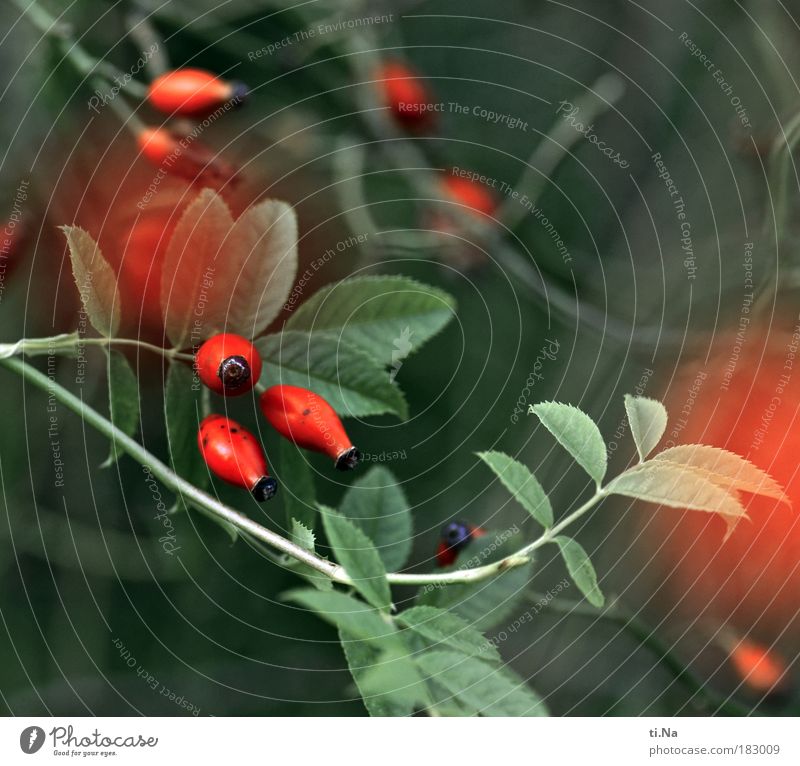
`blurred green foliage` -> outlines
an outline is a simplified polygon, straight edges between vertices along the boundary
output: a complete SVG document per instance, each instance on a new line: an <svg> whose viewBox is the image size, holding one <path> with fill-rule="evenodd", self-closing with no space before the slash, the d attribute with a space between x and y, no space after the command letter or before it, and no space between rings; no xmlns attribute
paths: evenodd
<svg viewBox="0 0 800 766"><path fill-rule="evenodd" d="M533 439L532 419L509 420L541 348L556 337L560 350L530 390L530 403L555 398L579 405L597 419L608 439L624 415L621 397L645 378L651 397L669 380L679 355L698 351L739 305L729 297L741 282L740 242L750 237L764 253L765 158L752 148L768 146L796 111L797 31L772 3L630 3L617 0L563 4L535 1L313 3L293 8L282 2L101 3L79 0L66 17L87 50L126 71L138 54L136 42L126 36L127 12L153 10L152 25L166 42L171 62L233 73L252 87L251 102L226 125L212 126L207 137L253 165L265 193L295 204L301 224L301 259L306 263L353 231L339 204L349 185L336 179L331 156L339 141L364 144L365 197L382 228L426 227L439 202L414 202L416 192L356 114L358 100L373 91L352 79L353 35L335 34L251 60L247 54L318 22L393 13L393 22L371 27L363 42L377 53L408 58L443 101L477 105L527 121L527 132L459 114L443 113L434 136L413 136L433 168L465 167L515 185L532 151L555 124L557 102L573 100L601 75L615 71L626 88L622 105L597 119L595 128L631 162L624 172L584 141L558 166L538 202L568 245L573 260L568 268L541 224L528 216L516 230L516 257L532 263L547 283L615 318L623 334L552 312L544 292L532 290L499 266L491 249L460 241L455 262L430 249L382 247L376 240L336 261L313 281L314 289L350 273L401 273L449 291L459 306L458 320L403 364L398 374L413 416L403 424L388 416L348 424L353 441L373 453L403 451L391 465L414 511L413 562L430 567L441 523L458 516L499 530L518 523L523 534L534 526L474 454L495 447L525 460L546 488L558 514L580 499L589 482L548 440ZM64 490L54 486L45 397L3 371L0 440L0 570L0 711L10 714L188 714L168 693L184 698L203 715L361 715L365 712L347 672L335 629L276 596L299 582L243 539L232 545L222 530L194 512L174 517L181 557L167 557L158 541L162 531L140 468L127 458L101 471L109 445L70 414L62 417L59 436L69 467ZM73 329L75 297L55 241L51 193L57 168L45 160L70 149L89 119L86 88L53 44L6 7L0 61L5 77L2 120L3 198L9 208L20 177L33 179L28 260L2 295L3 341ZM554 714L668 714L697 711L688 692L619 624L544 611L502 646L503 657L543 695ZM703 278L689 284L676 245L674 212L650 157L659 151L691 210L695 255ZM626 588L628 573L612 569L620 550L611 541L617 519L604 513L579 530L609 593ZM145 445L158 455L168 453L162 420L160 364L145 358L139 367ZM678 38L683 31L724 70L753 121L752 135L741 136L729 99ZM330 474L326 460L314 457L320 502L338 505L348 480ZM220 486L220 497L277 529L284 524L279 504L265 509ZM546 558L527 589L544 591L564 575L563 566ZM95 392L83 392L104 407L104 357L91 351ZM238 401L231 415L252 422L258 413ZM791 267L797 230L790 215L786 239ZM628 440L612 458L623 466L634 450ZM276 436L263 431L268 456L280 453ZM775 263L765 256L759 278L775 278ZM59 380L70 386L72 364L61 359ZM118 639L135 659L132 668L115 645ZM146 673L158 679L157 691L141 680Z"/></svg>

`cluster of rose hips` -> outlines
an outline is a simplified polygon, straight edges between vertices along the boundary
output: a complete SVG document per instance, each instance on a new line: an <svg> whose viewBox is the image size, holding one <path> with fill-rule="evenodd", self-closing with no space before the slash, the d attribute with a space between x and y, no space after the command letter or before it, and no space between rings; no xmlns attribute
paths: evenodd
<svg viewBox="0 0 800 766"><path fill-rule="evenodd" d="M394 120L405 129L414 131L433 124L435 112L434 99L422 79L405 64L398 61L391 61L382 65L377 74L376 79L381 82L384 102L390 111ZM485 186L470 179L447 174L442 181L442 188L447 196L470 210L483 215L492 215L498 202Z"/></svg>
<svg viewBox="0 0 800 766"><path fill-rule="evenodd" d="M347 435L339 417L327 401L309 389L288 385L274 385L260 394L260 407L267 421L283 436L302 448L325 454L333 459L336 468L343 471L355 468L360 460L360 454ZM198 432L198 447L210 471L225 482L247 490L260 502L268 500L277 492L277 482L269 475L266 456L255 435L239 423L223 415L209 414L200 424ZM250 341L236 334L225 333L214 336L202 344L195 355L195 369L202 383L211 390L223 396L238 396L251 391L259 380L262 369L262 361L258 352ZM460 553L474 540L486 534L482 528L460 521L454 521L442 528L436 555L437 564L441 567L452 565Z"/></svg>
<svg viewBox="0 0 800 766"><path fill-rule="evenodd" d="M183 68L170 71L156 78L148 88L147 102L155 109L171 117L203 119L226 105L240 106L249 92L243 83L221 79L208 71L192 68ZM182 134L180 130L160 127L147 127L138 131L137 140L141 152L153 165L190 180L229 181L235 176L237 170L201 143ZM405 129L417 129L431 124L433 118L432 97L424 82L404 63L391 61L381 66L376 79L381 83L384 102L397 122ZM469 179L448 175L442 181L443 191L449 198L480 214L490 215L496 207L496 199L485 187Z"/></svg>
<svg viewBox="0 0 800 766"><path fill-rule="evenodd" d="M325 454L332 458L338 470L351 470L359 463L360 455L349 439L339 418L330 404L317 394L304 388L290 385L275 385L265 390L260 396L261 409L268 422L283 436L303 448ZM277 483L269 474L265 454L256 437L239 423L223 415L210 414L199 424L198 447L210 471L219 478L235 486L247 489L260 502L270 499L277 492ZM239 335L227 333L214 336L201 345L195 356L195 367L200 380L211 390L223 396L238 396L251 391L261 376L262 362L259 354L251 342Z"/></svg>
<svg viewBox="0 0 800 766"><path fill-rule="evenodd" d="M353 470L361 458L331 405L311 390L289 385L274 385L260 395L260 406L268 422L283 436L303 448L329 455L339 470ZM277 492L277 481L269 476L265 452L254 435L236 421L220 414L210 414L199 424L198 447L210 471L225 482L248 490L260 502L270 499ZM204 70L185 68L169 72L155 79L148 89L148 104L168 115L202 120L226 104L240 105L249 91L239 82L228 82ZM262 360L250 341L236 334L219 334L206 341L196 353L195 366L202 383L221 396L237 396L251 391L261 376ZM142 154L152 163L191 180L219 177L229 181L235 171L199 142L184 142L180 134L164 128L143 128L136 137ZM421 79L402 62L384 63L376 78L382 84L384 100L398 125L413 131L431 124L436 110L430 92ZM773 694L781 688L787 667L778 654L757 643L744 638L730 648L729 659L743 683L760 694ZM487 533L481 528L463 521L452 521L442 528L435 558L439 567L451 566L471 542ZM447 175L441 185L451 199L478 213L491 216L497 202L486 188L467 178ZM10 260L11 240L6 241L2 259Z"/></svg>
<svg viewBox="0 0 800 766"><path fill-rule="evenodd" d="M339 418L328 402L310 390L291 385L274 385L260 395L260 406L268 422L283 436L303 448L329 455L339 470L351 470L359 463L360 455L349 439ZM277 492L277 482L269 474L265 454L255 435L235 421L223 415L210 414L199 424L198 447L210 471L223 481L248 490L260 502L270 499ZM240 104L247 95L247 88L239 83L225 81L204 70L186 68L171 71L155 79L148 89L148 104L167 115L201 119L229 103ZM238 335L226 333L209 338L198 350L195 357L196 371L204 385L221 396L237 396L251 391L260 378L262 367L260 355L251 342ZM210 173L228 177L232 175L209 150L196 142L184 145L177 134L163 128L146 128L139 133L138 142L144 156L159 167L168 166L173 173L194 179ZM382 81L385 101L398 122L405 127L415 128L429 123L432 115L430 94L421 80L403 63L390 62L381 69L378 79ZM456 520L443 528L436 556L438 566L452 565L462 550L473 540L485 534L482 528ZM449 196L469 208L490 215L496 202L484 188L467 179L447 175L442 185Z"/></svg>

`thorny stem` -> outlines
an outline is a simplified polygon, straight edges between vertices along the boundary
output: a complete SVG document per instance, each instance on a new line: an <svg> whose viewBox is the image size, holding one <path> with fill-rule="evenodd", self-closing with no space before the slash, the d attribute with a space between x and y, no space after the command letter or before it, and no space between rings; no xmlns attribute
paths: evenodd
<svg viewBox="0 0 800 766"><path fill-rule="evenodd" d="M336 582L351 585L352 580L343 567L319 556L275 533L219 501L179 476L155 456L77 396L26 362L13 357L0 358L0 364L15 372L62 403L111 440L115 448L127 453L187 504L227 522L245 534L305 564ZM530 561L532 552L552 541L557 534L584 514L606 496L606 490L599 489L594 496L534 541L516 552L496 562L475 568L436 574L415 574L393 573L387 575L388 583L398 585L442 585L480 581L511 568L524 565Z"/></svg>

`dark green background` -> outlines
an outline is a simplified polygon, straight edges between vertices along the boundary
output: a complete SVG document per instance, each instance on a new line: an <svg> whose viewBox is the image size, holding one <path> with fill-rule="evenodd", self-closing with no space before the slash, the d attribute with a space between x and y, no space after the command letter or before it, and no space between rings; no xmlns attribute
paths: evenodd
<svg viewBox="0 0 800 766"><path fill-rule="evenodd" d="M444 115L435 131L413 136L433 168L467 167L514 184L533 148L556 121L553 108L531 97L572 100L601 75L615 69L628 86L620 105L596 120L596 129L632 163L624 172L583 141L558 169L539 200L574 256L569 272L541 226L528 220L516 232L547 281L617 320L623 331L615 338L592 320L581 322L549 313L546 298L477 253L478 266L462 273L441 263L447 253L364 248L336 261L313 283L314 288L359 269L407 274L450 291L459 302L458 320L403 365L397 379L408 396L413 419L405 425L386 417L348 426L354 441L370 453L406 449L407 459L390 464L413 505L416 529L413 562L429 560L442 522L458 516L499 529L526 519L475 460L474 451L499 447L526 460L563 510L585 489L583 477L523 415L516 426L508 418L545 339L558 338L562 350L532 391L531 402L554 398L584 407L609 437L624 414L622 398L649 367L656 371L647 393L657 396L668 383L678 360L702 353L738 302L726 299L741 278L739 253L745 222L760 251L766 189L762 158L742 146L728 99L677 38L685 30L727 74L751 116L754 137L767 145L797 109L798 29L773 2L706 2L699 11L685 2L461 2L309 3L300 12L277 3L250 0L217 6L210 2L172 2L152 17L173 61L234 73L254 89L249 105L202 137L213 146L235 139L231 153L253 166L265 190L298 206L304 264L349 234L328 156L338 141L374 141L354 111L371 90L354 82L341 38L307 51L301 42L281 54L249 61L244 53L318 21L391 12L394 22L371 28L373 45L411 61L441 100L477 104L527 120L528 133L490 125L470 116ZM196 514L175 518L181 561L165 556L156 540L161 533L140 468L128 459L101 472L108 444L68 412L60 415L67 471L65 491L53 488L44 397L0 371L0 710L10 715L186 714L150 688L126 664L113 642L119 638L142 668L207 715L362 715L333 628L276 598L298 580ZM2 97L2 197L9 210L19 178L31 178L32 242L0 305L2 340L66 331L75 327L75 296L68 272L58 273L62 251L49 205L58 169L44 158L64 157L89 118L87 92L69 64L4 0L0 62ZM645 648L615 624L545 612L501 648L505 657L545 697L554 714L673 714L703 710ZM367 148L365 194L377 221L386 226L423 226L437 203L413 202L414 190L386 159L390 149ZM66 14L86 48L127 70L138 54L135 43L123 40L130 3L76 2ZM614 566L623 547L625 519L609 505L578 532L610 593L625 588L633 570ZM689 205L700 275L689 292L677 248L674 219L641 137L665 158ZM140 369L147 448L165 456L158 363ZM104 411L103 357L95 350L85 395ZM334 505L344 489L322 459L321 498ZM531 589L544 591L564 576L556 563L543 567ZM223 498L263 520L264 512L235 491L219 488ZM257 422L253 401L236 404L243 421ZM70 386L75 362L61 360L63 382ZM665 330L658 346L649 341L644 326ZM617 468L631 456L627 440L615 456ZM264 432L267 454L277 454L276 438ZM278 500L265 511L280 520ZM774 268L764 254L760 274ZM299 128L298 138L275 143Z"/></svg>

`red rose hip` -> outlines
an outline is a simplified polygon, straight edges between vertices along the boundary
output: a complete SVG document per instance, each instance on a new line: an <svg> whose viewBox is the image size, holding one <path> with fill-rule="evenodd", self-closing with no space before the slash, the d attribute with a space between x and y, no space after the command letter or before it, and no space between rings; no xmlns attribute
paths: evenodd
<svg viewBox="0 0 800 766"><path fill-rule="evenodd" d="M407 127L420 127L430 122L433 114L433 106L432 99L423 81L405 64L398 62L389 62L381 67L376 76L380 83L383 101L390 109L396 121Z"/></svg>
<svg viewBox="0 0 800 766"><path fill-rule="evenodd" d="M442 567L452 565L457 559L460 552L474 540L486 534L484 530L471 524L459 521L453 521L442 528L436 554L437 566Z"/></svg>
<svg viewBox="0 0 800 766"><path fill-rule="evenodd" d="M202 344L195 355L195 365L197 373L203 383L214 392L222 395L237 396L252 390L261 375L262 363L259 353L249 341L243 337L232 333L223 333L212 337Z"/></svg>
<svg viewBox="0 0 800 766"><path fill-rule="evenodd" d="M780 692L783 688L787 667L785 661L776 651L748 638L743 638L737 642L731 642L729 660L742 684L757 694L768 695Z"/></svg>
<svg viewBox="0 0 800 766"><path fill-rule="evenodd" d="M491 216L496 208L496 200L486 187L471 179L448 174L442 183L447 196L454 201L468 208L473 212Z"/></svg>
<svg viewBox="0 0 800 766"><path fill-rule="evenodd" d="M334 460L336 468L343 471L355 468L360 460L360 453L352 444L337 414L327 401L313 392L304 388L290 385L277 385L269 388L261 396L260 400L262 411L269 422L280 434L303 448L326 454Z"/></svg>
<svg viewBox="0 0 800 766"><path fill-rule="evenodd" d="M200 141L179 136L164 128L144 128L138 134L136 140L142 155L152 164L165 173L201 184L216 185L227 183L236 183L238 168L224 159Z"/></svg>
<svg viewBox="0 0 800 766"><path fill-rule="evenodd" d="M184 68L168 72L155 79L149 87L147 99L151 106L163 113L194 118L205 117L232 100L238 105L247 95L247 87L241 83L224 80L207 71L193 68Z"/></svg>
<svg viewBox="0 0 800 766"><path fill-rule="evenodd" d="M263 451L255 436L237 422L221 415L212 414L206 417L200 424L198 432L198 446L205 462L212 473L229 484L246 489L260 502L268 500L274 496L277 490L277 482L268 475L267 462Z"/></svg>

